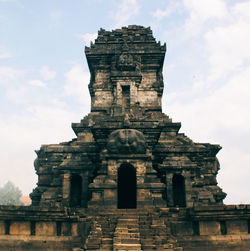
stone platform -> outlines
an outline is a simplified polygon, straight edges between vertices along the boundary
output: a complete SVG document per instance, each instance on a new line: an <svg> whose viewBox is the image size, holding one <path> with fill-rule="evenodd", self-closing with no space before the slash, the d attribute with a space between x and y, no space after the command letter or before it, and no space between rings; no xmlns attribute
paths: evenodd
<svg viewBox="0 0 250 251"><path fill-rule="evenodd" d="M25 207L14 207L0 206L0 250L6 251L13 250L38 250L36 251L45 250L101 250L105 251L120 250L146 250L191 251L204 250L227 251L231 250L236 251L248 251L250 244L250 205L223 205L225 206L203 207L199 207L190 209L182 208L158 208L136 209L110 209L106 208L100 209L59 208Z"/></svg>

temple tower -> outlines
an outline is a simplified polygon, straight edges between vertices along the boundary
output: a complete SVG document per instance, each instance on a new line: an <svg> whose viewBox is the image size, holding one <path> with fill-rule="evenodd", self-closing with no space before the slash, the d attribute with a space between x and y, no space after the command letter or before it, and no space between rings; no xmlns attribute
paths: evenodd
<svg viewBox="0 0 250 251"><path fill-rule="evenodd" d="M73 123L72 127L77 137L69 142L52 145L44 145L37 152L38 157L35 162L35 167L39 178L37 187L31 194L33 205L67 206L72 207L142 208L149 207L192 207L196 205L221 205L225 195L217 185L216 176L219 169L219 164L215 154L222 148L218 145L195 143L179 131L181 124L172 122L170 118L162 112L161 100L163 91L163 84L162 69L166 50L166 46L156 42L150 28L133 25L112 31L100 30L94 44L84 49L86 55L91 75L89 86L91 98L91 112L78 123Z"/></svg>

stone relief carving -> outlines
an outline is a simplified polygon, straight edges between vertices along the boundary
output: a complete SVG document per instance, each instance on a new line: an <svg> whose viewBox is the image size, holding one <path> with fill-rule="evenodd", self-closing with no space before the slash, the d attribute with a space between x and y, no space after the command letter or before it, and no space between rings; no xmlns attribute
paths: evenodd
<svg viewBox="0 0 250 251"><path fill-rule="evenodd" d="M123 52L122 55L121 53L117 59L117 63L116 63L118 71L119 70L130 70L138 72L141 72L141 60L140 56L136 55L132 55L127 52Z"/></svg>
<svg viewBox="0 0 250 251"><path fill-rule="evenodd" d="M133 57L131 54L124 52L126 53L123 53L119 56L117 64L118 68L122 70L133 70L135 69L135 65Z"/></svg>
<svg viewBox="0 0 250 251"><path fill-rule="evenodd" d="M110 153L127 154L143 154L146 152L146 148L145 139L143 133L137 130L133 129L119 129L121 130L116 130L110 134L107 146L107 148Z"/></svg>

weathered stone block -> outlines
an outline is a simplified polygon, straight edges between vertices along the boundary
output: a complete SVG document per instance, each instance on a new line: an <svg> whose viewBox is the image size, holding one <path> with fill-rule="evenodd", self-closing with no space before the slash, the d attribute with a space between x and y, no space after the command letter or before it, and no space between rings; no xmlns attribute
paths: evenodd
<svg viewBox="0 0 250 251"><path fill-rule="evenodd" d="M200 221L199 223L200 231L200 235L219 235L220 233L220 223L215 221Z"/></svg>
<svg viewBox="0 0 250 251"><path fill-rule="evenodd" d="M4 221L0 221L0 235L4 235L5 233L5 222Z"/></svg>
<svg viewBox="0 0 250 251"><path fill-rule="evenodd" d="M78 223L72 223L71 228L71 235L74 236L78 236L79 234Z"/></svg>
<svg viewBox="0 0 250 251"><path fill-rule="evenodd" d="M36 235L41 236L56 236L57 234L56 222L36 222Z"/></svg>
<svg viewBox="0 0 250 251"><path fill-rule="evenodd" d="M62 222L61 225L61 235L64 236L70 236L71 234L71 222Z"/></svg>
<svg viewBox="0 0 250 251"><path fill-rule="evenodd" d="M11 222L10 227L9 234L12 235L30 235L31 231L30 233L30 222L28 221L20 221L16 222Z"/></svg>
<svg viewBox="0 0 250 251"><path fill-rule="evenodd" d="M242 233L243 234L248 233L248 224L247 220L229 220L231 221L226 221L227 231L228 234L238 234Z"/></svg>
<svg viewBox="0 0 250 251"><path fill-rule="evenodd" d="M185 222L172 222L171 225L171 233L176 236L184 236L193 235L193 226L192 222L187 221Z"/></svg>
<svg viewBox="0 0 250 251"><path fill-rule="evenodd" d="M78 136L80 141L83 142L94 142L93 134L90 132L82 132L84 133L79 133Z"/></svg>
<svg viewBox="0 0 250 251"><path fill-rule="evenodd" d="M111 91L105 91L103 94L103 91L96 91L95 96L93 100L94 101L93 106L96 107L107 107L111 106L113 99L113 97Z"/></svg>
<svg viewBox="0 0 250 251"><path fill-rule="evenodd" d="M98 201L102 199L102 193L100 192L92 192L92 201Z"/></svg>
<svg viewBox="0 0 250 251"><path fill-rule="evenodd" d="M104 199L112 199L116 200L117 194L116 190L112 189L106 189L104 192Z"/></svg>
<svg viewBox="0 0 250 251"><path fill-rule="evenodd" d="M156 72L144 72L142 75L141 87L148 88L150 89L152 86L157 80Z"/></svg>
<svg viewBox="0 0 250 251"><path fill-rule="evenodd" d="M151 194L149 190L145 189L138 189L137 192L137 199L141 201L145 199L146 198L150 198L151 196L150 197Z"/></svg>

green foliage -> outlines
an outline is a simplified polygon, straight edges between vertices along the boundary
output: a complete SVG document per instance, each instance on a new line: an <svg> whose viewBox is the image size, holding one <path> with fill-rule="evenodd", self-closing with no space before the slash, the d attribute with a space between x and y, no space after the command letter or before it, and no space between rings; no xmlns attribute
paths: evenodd
<svg viewBox="0 0 250 251"><path fill-rule="evenodd" d="M0 205L23 205L23 204L20 200L22 194L21 190L12 183L13 182L8 181L1 189L0 187Z"/></svg>

